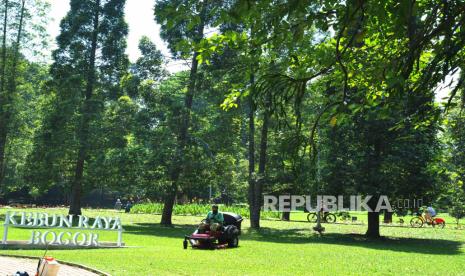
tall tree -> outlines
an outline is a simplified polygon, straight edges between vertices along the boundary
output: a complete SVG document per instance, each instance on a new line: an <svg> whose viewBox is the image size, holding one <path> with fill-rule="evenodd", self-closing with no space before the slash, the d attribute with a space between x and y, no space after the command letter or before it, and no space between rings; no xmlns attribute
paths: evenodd
<svg viewBox="0 0 465 276"><path fill-rule="evenodd" d="M214 1L205 0L205 1L180 0L172 1L162 0L164 1L157 1L155 7L155 18L162 26L161 37L168 41L170 48L175 55L184 57L191 56L191 66L189 79L185 96L184 105L180 118L180 126L177 135L178 146L173 158L172 164L168 171L170 176L171 184L167 189L161 221L161 224L167 225L171 225L172 213L177 191L180 185L180 178L185 165L186 152L189 145L189 131L191 120L191 111L197 86L198 71L199 67L198 51L192 50L192 46L199 42L204 36L204 31L212 20L211 13Z"/></svg>
<svg viewBox="0 0 465 276"><path fill-rule="evenodd" d="M141 80L147 80L158 81L168 74L163 68L164 58L163 54L159 51L154 43L146 36L144 36L140 39L138 47L141 53L141 57L138 59L134 65L134 74Z"/></svg>
<svg viewBox="0 0 465 276"><path fill-rule="evenodd" d="M9 1L5 0L3 8L3 24L2 28L3 32L2 39L1 60L0 93L0 145L0 189L3 182L4 174L4 169L5 151L8 133L9 112L8 109L9 107L4 103L10 103L8 95L4 92L6 76L7 54L7 41L8 17Z"/></svg>
<svg viewBox="0 0 465 276"><path fill-rule="evenodd" d="M48 8L47 4L41 1L25 1L27 0L16 1L4 0L0 5L0 18L2 18L2 34L0 56L0 192L2 189L3 181L5 176L6 158L6 150L8 143L8 138L11 131L11 127L12 121L15 117L14 113L18 73L18 65L23 55L22 50L27 48L32 51L41 50L35 42L39 42L46 37L43 27L47 19L44 14Z"/></svg>
<svg viewBox="0 0 465 276"><path fill-rule="evenodd" d="M84 178L85 166L91 146L91 132L106 100L118 98L121 93L119 86L119 80L126 72L128 63L124 51L126 44L125 40L128 30L124 18L124 12L125 0L90 0L84 1L72 0L70 10L61 23L61 32L57 39L58 47L53 54L54 63L51 70L53 77L53 84L57 92L57 105L65 105L69 114L58 114L68 117L62 123L74 122L75 135L67 135L68 139L75 139L76 146L74 171L71 183L70 214L81 215L81 201ZM74 117L74 111L79 115Z"/></svg>

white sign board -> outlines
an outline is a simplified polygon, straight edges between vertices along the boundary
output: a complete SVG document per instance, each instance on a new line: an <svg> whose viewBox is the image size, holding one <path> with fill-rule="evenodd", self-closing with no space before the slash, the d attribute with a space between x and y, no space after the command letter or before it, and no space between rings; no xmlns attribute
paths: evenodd
<svg viewBox="0 0 465 276"><path fill-rule="evenodd" d="M99 240L99 234L94 230L114 231L118 231L117 247L122 246L122 236L123 228L119 217L109 217L97 216L91 223L88 217L80 215L79 216L56 214L50 214L43 212L7 212L5 218L3 239L1 244L8 244L8 231L9 227L25 228L29 228L33 229L29 241L29 245L50 245L73 246L80 246L97 247L100 245ZM70 232L70 230L89 230L86 232ZM77 226L73 226L73 221L77 221ZM62 231L51 230L59 228Z"/></svg>

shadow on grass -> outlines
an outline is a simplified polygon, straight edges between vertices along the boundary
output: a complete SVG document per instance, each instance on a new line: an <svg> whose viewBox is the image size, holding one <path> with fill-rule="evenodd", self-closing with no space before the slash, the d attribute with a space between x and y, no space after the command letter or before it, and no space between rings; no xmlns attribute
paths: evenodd
<svg viewBox="0 0 465 276"><path fill-rule="evenodd" d="M426 254L449 255L462 254L461 249L463 244L459 241L440 239L425 239L415 238L393 237L383 237L379 239L372 239L360 234L351 234L329 233L321 235L314 233L307 229L302 228L284 229L263 228L258 231L250 231L244 234L241 238L244 240L250 240L277 243L283 243L306 244L310 243L323 244L329 244L347 246L354 246L380 250L388 250L402 252Z"/></svg>
<svg viewBox="0 0 465 276"><path fill-rule="evenodd" d="M457 241L441 239L429 239L394 237L386 237L379 239L371 239L359 234L351 234L329 233L320 236L308 229L304 228L278 229L264 227L257 231L251 231L247 229L243 232L240 238L246 240L271 243L290 244L321 244L362 247L370 249L423 254L450 255L462 254L461 249L463 243ZM195 229L195 225L187 224L177 224L172 227L167 227L152 223L140 223L125 227L126 234L149 235L172 238L181 239L187 234L191 234Z"/></svg>

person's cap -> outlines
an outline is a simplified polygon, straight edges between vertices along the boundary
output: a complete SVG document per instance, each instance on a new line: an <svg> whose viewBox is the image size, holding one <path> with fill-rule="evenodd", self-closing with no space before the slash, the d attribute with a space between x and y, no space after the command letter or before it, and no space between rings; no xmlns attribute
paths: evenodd
<svg viewBox="0 0 465 276"><path fill-rule="evenodd" d="M218 205L214 204L216 205L212 205L212 208L218 208Z"/></svg>

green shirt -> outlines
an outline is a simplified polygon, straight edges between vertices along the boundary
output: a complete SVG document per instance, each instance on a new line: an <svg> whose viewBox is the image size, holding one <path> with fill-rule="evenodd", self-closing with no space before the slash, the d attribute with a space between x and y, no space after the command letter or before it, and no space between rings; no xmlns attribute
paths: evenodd
<svg viewBox="0 0 465 276"><path fill-rule="evenodd" d="M223 224L224 222L224 218L222 213L220 212L216 213L218 214L213 214L212 210L211 212L210 210L207 215L207 222L212 223L219 223Z"/></svg>

